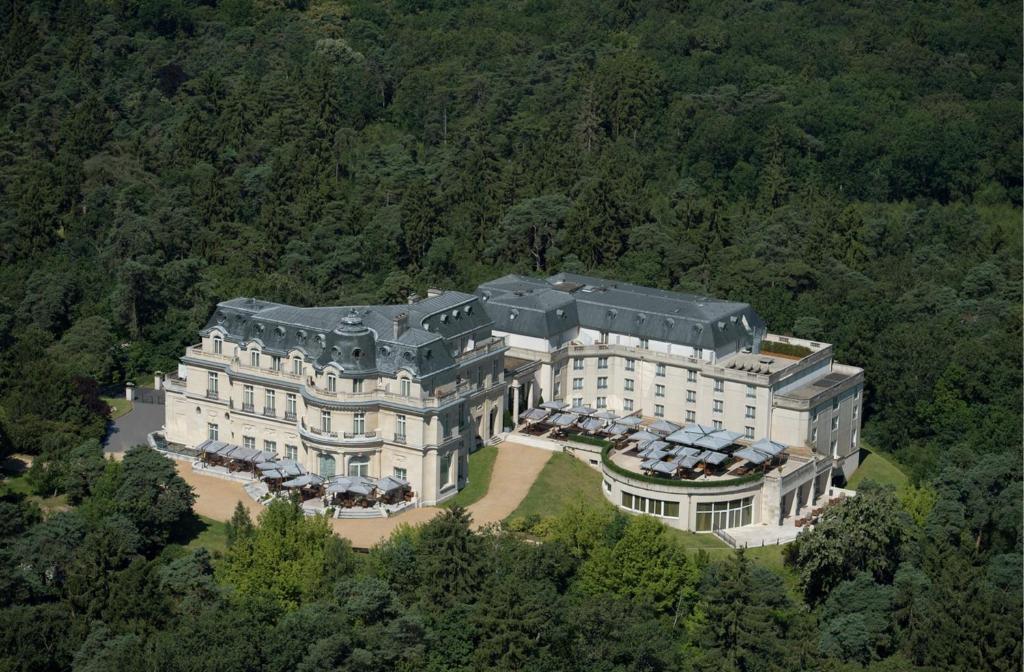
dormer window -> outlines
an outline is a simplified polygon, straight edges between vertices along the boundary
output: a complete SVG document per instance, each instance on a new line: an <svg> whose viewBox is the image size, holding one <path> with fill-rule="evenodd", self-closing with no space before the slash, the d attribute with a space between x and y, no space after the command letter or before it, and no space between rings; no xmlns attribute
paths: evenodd
<svg viewBox="0 0 1024 672"><path fill-rule="evenodd" d="M400 394L404 397L409 397L411 394L411 381L408 379L400 379Z"/></svg>
<svg viewBox="0 0 1024 672"><path fill-rule="evenodd" d="M223 353L223 339L217 336L212 339L213 347L213 353L219 355Z"/></svg>
<svg viewBox="0 0 1024 672"><path fill-rule="evenodd" d="M250 351L250 365L255 368L260 368L260 351Z"/></svg>
<svg viewBox="0 0 1024 672"><path fill-rule="evenodd" d="M299 358L293 358L292 363L292 373L295 375L302 375L302 360Z"/></svg>
<svg viewBox="0 0 1024 672"><path fill-rule="evenodd" d="M337 392L337 377L330 373L327 377L327 388L329 392Z"/></svg>

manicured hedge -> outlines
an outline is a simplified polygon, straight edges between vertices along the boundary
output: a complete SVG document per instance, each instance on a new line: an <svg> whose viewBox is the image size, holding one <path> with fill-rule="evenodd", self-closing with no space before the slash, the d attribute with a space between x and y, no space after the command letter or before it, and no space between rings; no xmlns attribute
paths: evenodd
<svg viewBox="0 0 1024 672"><path fill-rule="evenodd" d="M608 456L609 448L605 448L602 452L602 462L610 470L622 476L639 481L682 489L720 487L731 487L758 481L763 478L763 473L758 472L731 479L711 481L683 481L650 476L634 472L624 468L612 462Z"/></svg>
<svg viewBox="0 0 1024 672"><path fill-rule="evenodd" d="M598 446L606 449L611 447L611 445L607 440L596 437L580 434L569 433L566 438L566 440Z"/></svg>
<svg viewBox="0 0 1024 672"><path fill-rule="evenodd" d="M798 357L802 358L814 352L809 348L805 346L779 342L775 341L761 341L761 353L766 354L774 354L786 356Z"/></svg>

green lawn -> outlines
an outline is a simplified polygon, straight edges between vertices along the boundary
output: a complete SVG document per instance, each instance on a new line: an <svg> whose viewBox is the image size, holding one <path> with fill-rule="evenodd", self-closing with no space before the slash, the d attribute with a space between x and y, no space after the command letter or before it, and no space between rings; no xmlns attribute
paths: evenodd
<svg viewBox="0 0 1024 672"><path fill-rule="evenodd" d="M907 477L896 464L896 463L879 451L862 444L862 458L861 463L850 479L847 486L850 489L856 490L862 482L869 480L886 485L891 485L900 493L907 489L909 482Z"/></svg>
<svg viewBox="0 0 1024 672"><path fill-rule="evenodd" d="M102 397L102 399L111 409L111 419L117 419L132 410L133 404L122 396L118 397L116 396L110 397Z"/></svg>
<svg viewBox="0 0 1024 672"><path fill-rule="evenodd" d="M542 517L558 515L570 505L582 501L597 504L606 502L601 493L601 476L599 472L572 456L561 453L555 453L544 467L524 499L509 518L521 518L536 514Z"/></svg>
<svg viewBox="0 0 1024 672"><path fill-rule="evenodd" d="M26 472L11 474L5 471L5 477L0 483L0 491L6 491L25 495L28 499L37 503L44 514L68 508L67 495L44 497L33 494L32 488L27 480Z"/></svg>
<svg viewBox="0 0 1024 672"><path fill-rule="evenodd" d="M195 516L186 526L179 530L172 542L182 544L185 548L193 549L204 547L212 553L224 553L227 548L227 524L202 516Z"/></svg>
<svg viewBox="0 0 1024 672"><path fill-rule="evenodd" d="M497 445L485 445L475 452L469 455L469 480L467 485L453 498L445 502L444 506L450 508L456 506L466 507L482 498L487 493L491 479L494 465L498 452Z"/></svg>

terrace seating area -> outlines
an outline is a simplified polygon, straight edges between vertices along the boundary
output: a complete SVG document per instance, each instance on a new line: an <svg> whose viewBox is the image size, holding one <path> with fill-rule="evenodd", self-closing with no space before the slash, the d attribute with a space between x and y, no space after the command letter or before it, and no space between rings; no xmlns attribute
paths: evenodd
<svg viewBox="0 0 1024 672"><path fill-rule="evenodd" d="M637 414L620 417L609 411L583 407L570 407L562 401L550 401L520 414L520 433L566 440L589 436L602 439L612 446L608 456L613 462L626 469L647 476L681 480L733 478L759 472L766 472L784 465L788 459L788 446L766 438L749 443L739 433L693 423L683 426L661 419L647 422Z"/></svg>

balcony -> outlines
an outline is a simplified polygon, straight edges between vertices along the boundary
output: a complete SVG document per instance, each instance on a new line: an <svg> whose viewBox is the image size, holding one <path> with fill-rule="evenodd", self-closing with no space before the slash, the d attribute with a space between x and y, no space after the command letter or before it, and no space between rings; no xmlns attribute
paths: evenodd
<svg viewBox="0 0 1024 672"><path fill-rule="evenodd" d="M243 403L241 407L242 412L250 413L254 413L254 405L250 403Z"/></svg>
<svg viewBox="0 0 1024 672"><path fill-rule="evenodd" d="M293 422L297 420L297 417L295 412L291 412L287 411L284 414L284 419L287 421L293 421Z"/></svg>
<svg viewBox="0 0 1024 672"><path fill-rule="evenodd" d="M457 355L455 359L460 363L470 360L485 354L495 352L505 347L505 342L503 337L491 337L479 343L475 344L473 348Z"/></svg>
<svg viewBox="0 0 1024 672"><path fill-rule="evenodd" d="M407 444L407 436L404 434L393 434L393 442L405 445Z"/></svg>
<svg viewBox="0 0 1024 672"><path fill-rule="evenodd" d="M273 407L269 408L265 407L262 412L263 417L277 418L275 409Z"/></svg>
<svg viewBox="0 0 1024 672"><path fill-rule="evenodd" d="M380 445L382 438L377 432L366 432L362 433L326 431L320 428L306 426L304 421L300 420L298 427L300 435L305 439L314 443L332 446L365 446Z"/></svg>
<svg viewBox="0 0 1024 672"><path fill-rule="evenodd" d="M208 389L205 395L207 399L215 400L219 400L218 391L215 389Z"/></svg>

